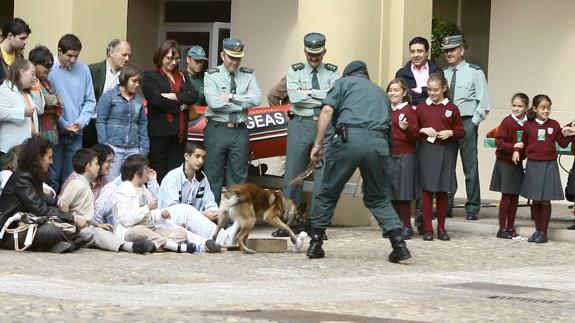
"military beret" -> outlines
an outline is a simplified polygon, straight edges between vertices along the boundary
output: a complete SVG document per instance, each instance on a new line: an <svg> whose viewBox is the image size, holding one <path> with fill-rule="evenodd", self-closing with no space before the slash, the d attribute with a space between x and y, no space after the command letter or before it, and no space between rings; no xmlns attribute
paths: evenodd
<svg viewBox="0 0 575 323"><path fill-rule="evenodd" d="M356 60L351 62L344 68L343 75L344 76L346 76L352 74L352 73L360 70L364 70L367 71L367 67L365 63L364 62L359 60Z"/></svg>

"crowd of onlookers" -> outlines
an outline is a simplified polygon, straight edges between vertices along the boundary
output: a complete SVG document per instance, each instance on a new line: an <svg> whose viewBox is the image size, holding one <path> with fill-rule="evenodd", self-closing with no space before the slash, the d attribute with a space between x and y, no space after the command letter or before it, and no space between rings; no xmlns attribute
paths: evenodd
<svg viewBox="0 0 575 323"><path fill-rule="evenodd" d="M24 58L24 51L31 29L23 19L13 18L2 26L0 46L0 152L2 167L0 174L0 248L68 252L83 246L106 250L142 253L164 250L179 252L219 252L222 245L231 244L238 227L235 223L211 240L217 218L222 186L246 182L249 157L249 135L246 127L247 109L261 104L261 94L253 70L240 66L244 45L240 39L223 40L222 64L208 69L206 53L201 46L193 46L186 53L187 69L180 72L181 46L174 40L163 41L153 56L154 69L143 71L129 62L131 51L129 41L116 39L109 42L104 60L88 66L78 61L82 48L81 40L74 34L63 35L57 43L57 53L52 53L45 45L36 45ZM477 155L478 126L487 116L490 106L486 79L480 67L465 61L462 35L446 37L442 46L449 68L443 69L428 59L429 42L420 36L409 42L410 59L386 88L390 117L387 121L391 135L389 192L391 203L403 224L402 237L409 240L414 234L411 223L411 204L415 199L422 214L415 221L424 240L434 240L432 222L434 199L437 219L437 237L441 240L451 240L444 227L457 186L455 171L458 155L462 158L467 191L466 214L468 220L477 220L481 204ZM551 209L550 201L563 199L555 143L565 146L574 140L575 128L572 122L563 126L549 118L551 99L545 95L536 95L531 104L526 94L518 93L512 97L512 113L503 120L496 135L496 161L490 188L501 193L499 238L510 239L516 236L514 222L519 195L532 200L531 209L537 230L528 241L546 242ZM304 39L305 62L291 65L286 75L267 97L270 104L291 103L286 162L286 183L306 169L312 156L328 141L338 137L331 134L322 145L315 142L320 112L330 91L340 78L337 65L324 62L326 37L320 33L308 33ZM195 105L206 105L205 145L187 141L187 122L197 116ZM283 194L301 204L301 185L286 185ZM319 169L315 175L315 196L328 181Z"/></svg>

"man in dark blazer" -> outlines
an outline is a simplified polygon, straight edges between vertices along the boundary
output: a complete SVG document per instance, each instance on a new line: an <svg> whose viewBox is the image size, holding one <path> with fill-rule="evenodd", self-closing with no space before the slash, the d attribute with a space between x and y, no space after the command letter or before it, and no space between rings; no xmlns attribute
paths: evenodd
<svg viewBox="0 0 575 323"><path fill-rule="evenodd" d="M126 40L113 39L108 45L106 49L106 59L100 62L89 65L89 69L92 77L93 84L96 101L98 101L101 95L105 92L117 86L119 82L118 79L119 74L123 66L129 61L131 54L131 46ZM95 122L97 115L97 111L95 111L92 119L88 125L83 130L83 147L88 148L98 143Z"/></svg>
<svg viewBox="0 0 575 323"><path fill-rule="evenodd" d="M424 37L414 37L409 43L410 61L405 64L405 66L398 70L395 76L397 78L401 78L406 84L413 101L414 105L416 105L428 98L427 86L427 82L429 75L436 72L443 73L443 69L432 61L428 59L429 49L429 42Z"/></svg>

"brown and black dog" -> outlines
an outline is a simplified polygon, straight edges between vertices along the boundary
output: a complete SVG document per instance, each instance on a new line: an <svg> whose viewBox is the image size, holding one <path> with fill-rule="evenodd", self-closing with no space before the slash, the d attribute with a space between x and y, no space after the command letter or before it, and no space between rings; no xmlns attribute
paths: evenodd
<svg viewBox="0 0 575 323"><path fill-rule="evenodd" d="M292 243L296 244L296 249L300 249L303 241L298 238L288 225L295 221L299 218L299 211L295 203L291 199L283 198L280 193L264 189L254 184L247 183L234 185L227 189L221 202L220 207L217 227L211 239L215 239L222 227L228 223L230 219L239 223L240 228L234 239L238 244L240 250L246 253L255 253L254 250L247 248L246 243L249 234L257 223L264 221L289 233Z"/></svg>

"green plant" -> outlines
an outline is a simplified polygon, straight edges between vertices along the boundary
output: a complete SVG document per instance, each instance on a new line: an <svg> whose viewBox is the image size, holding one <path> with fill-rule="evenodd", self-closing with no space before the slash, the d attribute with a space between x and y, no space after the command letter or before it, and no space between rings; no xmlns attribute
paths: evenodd
<svg viewBox="0 0 575 323"><path fill-rule="evenodd" d="M442 56L441 43L443 38L448 36L462 34L462 33L458 25L454 23L444 21L437 17L432 17L432 30L431 53L431 59L436 61Z"/></svg>

